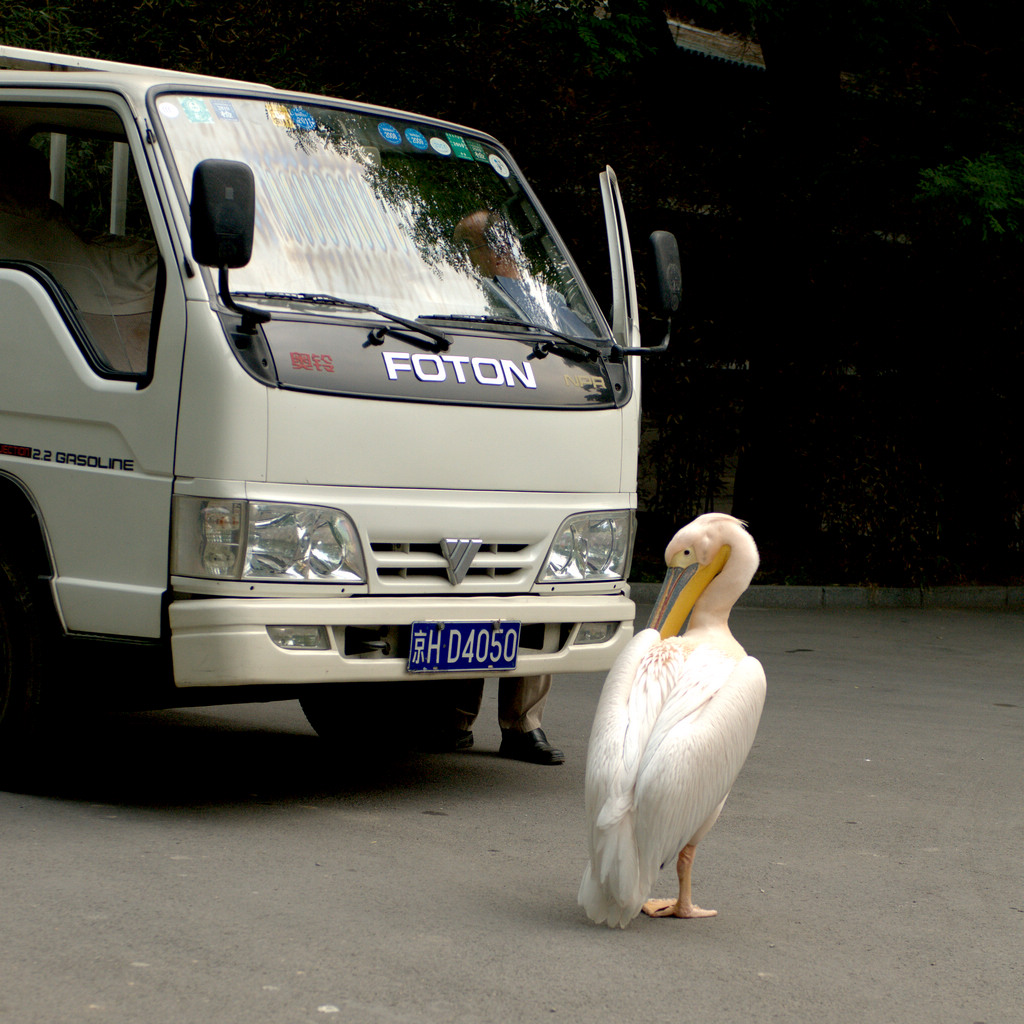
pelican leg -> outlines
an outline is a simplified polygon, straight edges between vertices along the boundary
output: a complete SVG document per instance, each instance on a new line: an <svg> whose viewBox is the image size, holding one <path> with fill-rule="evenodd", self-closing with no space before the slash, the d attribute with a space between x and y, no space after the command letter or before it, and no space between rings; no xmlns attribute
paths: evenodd
<svg viewBox="0 0 1024 1024"><path fill-rule="evenodd" d="M717 916L717 910L705 910L693 904L691 894L691 871L696 847L692 844L682 848L677 861L677 874L679 881L679 899L650 899L641 907L643 913L653 917L675 916L681 918L699 918Z"/></svg>

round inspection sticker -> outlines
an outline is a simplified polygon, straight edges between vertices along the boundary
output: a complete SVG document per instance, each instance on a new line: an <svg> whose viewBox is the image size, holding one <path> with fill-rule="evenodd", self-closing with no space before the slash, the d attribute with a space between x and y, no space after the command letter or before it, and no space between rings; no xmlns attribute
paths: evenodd
<svg viewBox="0 0 1024 1024"><path fill-rule="evenodd" d="M378 125L379 134L389 143L397 145L401 143L401 135L395 127L387 122L382 121Z"/></svg>
<svg viewBox="0 0 1024 1024"><path fill-rule="evenodd" d="M315 120L311 114L303 108L296 106L289 107L289 110L295 127L304 130L315 130L317 125Z"/></svg>
<svg viewBox="0 0 1024 1024"><path fill-rule="evenodd" d="M435 136L430 139L430 146L439 154L443 156L451 155L452 150L450 145L445 140Z"/></svg>
<svg viewBox="0 0 1024 1024"><path fill-rule="evenodd" d="M161 115L166 118L175 118L179 116L180 110L175 104L169 101L163 101L158 104L158 109Z"/></svg>
<svg viewBox="0 0 1024 1024"><path fill-rule="evenodd" d="M425 150L429 147L426 137L416 129L412 128L408 128L405 132L405 138L412 146L418 150Z"/></svg>
<svg viewBox="0 0 1024 1024"><path fill-rule="evenodd" d="M202 124L208 124L213 123L213 118L204 100L198 97L188 96L184 96L179 99L180 107L190 122Z"/></svg>
<svg viewBox="0 0 1024 1024"><path fill-rule="evenodd" d="M489 154L489 161L492 167L501 177L508 178L510 174L510 170L507 164L496 154Z"/></svg>

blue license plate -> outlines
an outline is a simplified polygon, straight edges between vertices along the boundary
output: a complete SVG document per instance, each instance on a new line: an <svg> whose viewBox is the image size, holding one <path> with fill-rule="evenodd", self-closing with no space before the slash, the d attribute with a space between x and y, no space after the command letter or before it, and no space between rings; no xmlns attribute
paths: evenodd
<svg viewBox="0 0 1024 1024"><path fill-rule="evenodd" d="M411 629L408 669L412 672L500 672L514 669L517 663L521 625L518 621L481 622L413 622Z"/></svg>

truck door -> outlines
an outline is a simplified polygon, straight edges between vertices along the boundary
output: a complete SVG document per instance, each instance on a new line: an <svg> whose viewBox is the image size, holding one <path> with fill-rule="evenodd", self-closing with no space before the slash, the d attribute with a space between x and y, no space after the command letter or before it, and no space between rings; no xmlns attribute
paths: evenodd
<svg viewBox="0 0 1024 1024"><path fill-rule="evenodd" d="M640 347L640 332L633 262L624 208L616 176L611 167L607 166L599 176L608 240L612 288L611 327L615 342L624 348ZM634 453L639 452L641 423L641 367L638 358L626 361L637 400L633 404L633 415L624 421L624 448ZM637 479L634 474L631 485L635 488Z"/></svg>
<svg viewBox="0 0 1024 1024"><path fill-rule="evenodd" d="M166 588L171 485L185 324L185 302L170 236L147 163L144 144L127 104L117 94L18 90L17 101L0 98L0 474L14 480L35 507L49 552L57 610L69 632L138 637L160 636L162 598Z"/></svg>
<svg viewBox="0 0 1024 1024"><path fill-rule="evenodd" d="M615 173L610 166L599 175L605 217L610 259L612 284L612 333L617 343L623 347L634 347L640 345L635 281L629 237L623 204Z"/></svg>

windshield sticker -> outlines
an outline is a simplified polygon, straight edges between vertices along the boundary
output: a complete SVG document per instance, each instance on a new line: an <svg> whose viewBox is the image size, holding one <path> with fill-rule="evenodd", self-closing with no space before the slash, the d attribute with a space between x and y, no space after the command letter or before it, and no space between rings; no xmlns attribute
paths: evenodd
<svg viewBox="0 0 1024 1024"><path fill-rule="evenodd" d="M384 140L394 145L401 145L401 135L397 129L389 123L383 121L378 123L377 127L379 133Z"/></svg>
<svg viewBox="0 0 1024 1024"><path fill-rule="evenodd" d="M230 101L222 98L210 97L210 103L218 117L222 120L239 121L238 115L234 107Z"/></svg>
<svg viewBox="0 0 1024 1024"><path fill-rule="evenodd" d="M300 129L314 131L317 126L317 122L304 108L292 106L288 109L295 127Z"/></svg>
<svg viewBox="0 0 1024 1024"><path fill-rule="evenodd" d="M182 97L180 101L181 106L190 122L196 123L213 124L213 117L205 102L201 99L196 97Z"/></svg>
<svg viewBox="0 0 1024 1024"><path fill-rule="evenodd" d="M508 178L510 175L510 170L507 164L496 154L491 154L488 159L490 164L497 174L503 178Z"/></svg>
<svg viewBox="0 0 1024 1024"><path fill-rule="evenodd" d="M476 161L484 163L488 163L488 154L484 147L478 140L472 139L466 141Z"/></svg>
<svg viewBox="0 0 1024 1024"><path fill-rule="evenodd" d="M280 128L289 129L294 127L290 111L284 104L272 101L268 101L265 105L266 112L272 124Z"/></svg>
<svg viewBox="0 0 1024 1024"><path fill-rule="evenodd" d="M430 139L430 145L439 155L448 156L452 154L452 147L444 140L435 136Z"/></svg>
<svg viewBox="0 0 1024 1024"><path fill-rule="evenodd" d="M423 151L428 148L428 142L426 138L421 132L414 128L410 128L405 131L406 140L416 149Z"/></svg>
<svg viewBox="0 0 1024 1024"><path fill-rule="evenodd" d="M180 113L179 107L174 103L170 101L163 101L158 104L158 110L161 115L166 118L171 119L177 118Z"/></svg>
<svg viewBox="0 0 1024 1024"><path fill-rule="evenodd" d="M474 159L472 154L464 139L460 136L454 133L448 132L446 137L457 157L461 159L470 160Z"/></svg>

